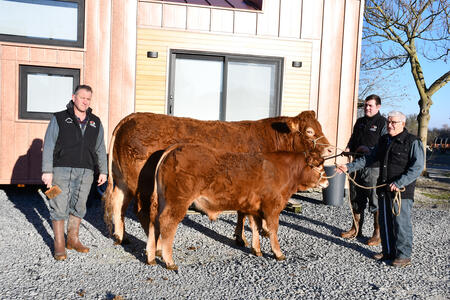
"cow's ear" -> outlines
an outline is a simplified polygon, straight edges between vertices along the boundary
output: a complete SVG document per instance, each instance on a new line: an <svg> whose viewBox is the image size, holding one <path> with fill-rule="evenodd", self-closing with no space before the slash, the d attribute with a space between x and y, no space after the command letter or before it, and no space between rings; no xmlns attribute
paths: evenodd
<svg viewBox="0 0 450 300"><path fill-rule="evenodd" d="M298 132L300 127L299 120L296 118L292 118L294 119L291 119L287 121L287 125L291 131L292 132Z"/></svg>
<svg viewBox="0 0 450 300"><path fill-rule="evenodd" d="M300 113L297 117L297 118L302 119L311 119L309 118L315 119L316 117L316 113L312 110L308 110L310 111L304 111Z"/></svg>

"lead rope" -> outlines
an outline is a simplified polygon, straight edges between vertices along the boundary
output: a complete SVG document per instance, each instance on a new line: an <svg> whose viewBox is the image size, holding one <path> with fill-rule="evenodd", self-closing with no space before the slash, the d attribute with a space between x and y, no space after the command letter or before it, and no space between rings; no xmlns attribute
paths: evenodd
<svg viewBox="0 0 450 300"><path fill-rule="evenodd" d="M359 225L357 222L353 213L353 208L351 202L350 197L348 197L348 202L351 213L351 215L353 220L353 224L355 224L356 233L355 234L352 238L352 239L356 237L358 235L359 231ZM316 145L319 145L326 146L330 146L336 149L336 150L340 150L341 152L345 152L345 150L333 145L329 144L317 143L317 139L318 140L324 136L321 136L314 140L313 139L314 147L315 149ZM329 179L335 177L337 174L337 172L334 172L336 173L330 176L325 176L325 178ZM354 178L350 178L352 177L346 172L345 172L352 181L355 182ZM355 176L356 178L356 174L355 172Z"/></svg>
<svg viewBox="0 0 450 300"><path fill-rule="evenodd" d="M406 190L404 186L397 191L395 191L395 196L393 200L392 207L392 212L394 216L398 216L400 215L401 207L401 192L403 192ZM386 183L374 186L369 187L358 184L354 178L352 178L348 172L344 171L344 172L353 183L357 186L364 189L375 189L381 187L389 185ZM395 212L395 204L397 204L398 208L398 212ZM329 177L330 178L336 176L337 172L335 174ZM350 207L352 209L350 200L349 199Z"/></svg>

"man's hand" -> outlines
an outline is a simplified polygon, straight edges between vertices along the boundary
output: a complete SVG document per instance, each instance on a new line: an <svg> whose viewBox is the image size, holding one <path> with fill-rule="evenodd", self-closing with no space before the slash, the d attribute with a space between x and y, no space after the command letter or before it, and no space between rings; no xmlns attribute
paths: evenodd
<svg viewBox="0 0 450 300"><path fill-rule="evenodd" d="M392 183L389 185L390 191L394 192L392 191L400 191L400 189L393 183Z"/></svg>
<svg viewBox="0 0 450 300"><path fill-rule="evenodd" d="M105 174L100 174L98 180L98 186L100 186L105 183L107 179L107 175Z"/></svg>
<svg viewBox="0 0 450 300"><path fill-rule="evenodd" d="M51 188L52 185L53 173L43 173L42 176L42 180L47 187L47 188Z"/></svg>
<svg viewBox="0 0 450 300"><path fill-rule="evenodd" d="M339 174L341 174L348 171L348 169L346 165L345 164L343 165L337 164L336 167L336 172Z"/></svg>

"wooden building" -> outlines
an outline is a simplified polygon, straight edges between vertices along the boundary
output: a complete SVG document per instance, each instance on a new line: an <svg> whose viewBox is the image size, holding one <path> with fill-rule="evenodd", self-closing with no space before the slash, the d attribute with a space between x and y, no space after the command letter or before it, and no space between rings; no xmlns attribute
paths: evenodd
<svg viewBox="0 0 450 300"><path fill-rule="evenodd" d="M79 83L92 85L94 92L91 107L101 118L105 128L107 143L115 126L121 118L133 112L153 112L207 119L235 120L260 118L279 115L295 115L304 110L315 110L329 140L343 149L350 135L356 112L363 5L361 0L136 0L56 0L39 4L0 0L0 148L0 184L21 183L40 183L42 145L47 124L52 112L62 110L70 98L72 87ZM47 28L61 28L59 33ZM21 20L29 20L26 27Z"/></svg>

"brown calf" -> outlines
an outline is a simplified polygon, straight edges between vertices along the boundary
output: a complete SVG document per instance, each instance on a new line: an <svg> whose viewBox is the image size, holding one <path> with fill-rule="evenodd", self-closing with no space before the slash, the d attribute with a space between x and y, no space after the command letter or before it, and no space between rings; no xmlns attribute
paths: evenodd
<svg viewBox="0 0 450 300"><path fill-rule="evenodd" d="M318 186L325 187L329 184L323 173L323 161L317 153L309 153L279 152L254 154L230 153L196 144L179 144L168 148L162 156L157 168L155 183L156 188L151 198L150 221L147 248L147 262L155 265L156 241L160 238L163 258L168 269L176 269L172 256L172 246L178 223L183 219L189 206L193 204L208 215L214 221L223 210L236 210L255 217L259 220L263 218L267 223L272 251L278 261L285 258L280 248L277 237L279 215L285 206L290 196L299 189L303 190ZM256 227L253 221L252 229ZM259 249L259 236L257 246Z"/></svg>

